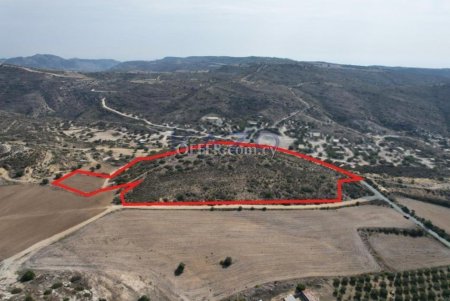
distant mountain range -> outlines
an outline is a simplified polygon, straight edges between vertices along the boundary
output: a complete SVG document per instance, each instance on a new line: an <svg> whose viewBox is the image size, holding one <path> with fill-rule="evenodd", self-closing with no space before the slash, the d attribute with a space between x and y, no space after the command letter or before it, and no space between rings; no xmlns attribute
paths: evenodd
<svg viewBox="0 0 450 301"><path fill-rule="evenodd" d="M120 62L110 59L81 59L75 58L69 59L65 59L58 56L46 54L37 54L29 57L19 57L4 59L1 63L25 67L41 69L69 71L88 72L94 72L105 71L119 64Z"/></svg>
<svg viewBox="0 0 450 301"><path fill-rule="evenodd" d="M406 71L411 74L420 75L429 75L450 76L450 69L405 68L401 67L367 66L346 65L323 62L301 62L289 59L282 58L249 56L250 57L208 56L170 57L149 61L141 60L120 62L112 59L77 59L79 58L66 59L50 54L37 54L28 57L0 58L0 64L5 64L39 69L63 71L90 72L103 72L107 71L116 72L169 72L198 71L215 70L225 66L237 66L244 67L257 64L276 65L304 65L336 69L349 68L353 70L377 70Z"/></svg>
<svg viewBox="0 0 450 301"><path fill-rule="evenodd" d="M46 54L38 54L28 57L18 57L6 59L0 59L0 63L25 67L50 70L89 72L113 71L118 72L164 72L187 71L198 71L215 69L227 65L243 65L259 63L275 64L280 63L293 63L293 60L276 58L262 57L237 57L215 56L204 56L180 58L178 57L168 57L161 59L150 61L131 61L121 62L110 59L80 59L76 58L70 59L65 59L58 56Z"/></svg>
<svg viewBox="0 0 450 301"><path fill-rule="evenodd" d="M184 58L176 57L166 57L162 59L151 61L129 61L121 63L111 68L112 71L131 71L154 72L164 72L187 71L196 71L216 69L225 66L230 65L234 66L238 65L261 64L261 63L270 64L295 63L295 61L287 59L264 57L256 57L252 56L248 57L209 56L193 56Z"/></svg>

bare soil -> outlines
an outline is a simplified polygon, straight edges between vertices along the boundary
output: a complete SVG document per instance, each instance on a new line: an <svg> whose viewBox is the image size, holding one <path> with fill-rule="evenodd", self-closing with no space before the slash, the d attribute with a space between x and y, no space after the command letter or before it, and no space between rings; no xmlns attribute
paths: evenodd
<svg viewBox="0 0 450 301"><path fill-rule="evenodd" d="M389 208L368 205L337 210L269 211L254 210L234 211L161 211L129 209L108 215L94 222L72 235L39 251L24 265L33 269L56 272L66 269L107 274L110 279L116 279L129 288L120 292L124 296L130 296L129 290L158 290L172 300L218 300L259 284L280 280L318 276L346 275L377 271L381 268L367 250L356 229L363 227L413 227L412 223ZM233 265L223 269L218 262L227 256L233 257ZM181 261L187 265L182 276L174 276L174 270Z"/></svg>
<svg viewBox="0 0 450 301"><path fill-rule="evenodd" d="M75 188L84 192L89 192L100 189L105 181L105 179L97 177L84 175L80 174L76 174L61 182L65 185Z"/></svg>
<svg viewBox="0 0 450 301"><path fill-rule="evenodd" d="M418 237L414 238L401 235L387 234L374 234L369 237L369 242L378 255L382 258L386 265L396 270L408 270L429 267L450 265L450 250L430 237Z"/></svg>
<svg viewBox="0 0 450 301"><path fill-rule="evenodd" d="M396 197L397 201L403 205L408 207L409 209L414 210L418 216L431 220L433 224L443 229L448 233L450 233L450 208L419 201L410 198L400 197Z"/></svg>
<svg viewBox="0 0 450 301"><path fill-rule="evenodd" d="M16 184L18 185L0 186L0 260L7 258L46 238L63 231L88 219L102 212L110 203L113 196L109 193L90 198L85 198L53 187L28 184Z"/></svg>

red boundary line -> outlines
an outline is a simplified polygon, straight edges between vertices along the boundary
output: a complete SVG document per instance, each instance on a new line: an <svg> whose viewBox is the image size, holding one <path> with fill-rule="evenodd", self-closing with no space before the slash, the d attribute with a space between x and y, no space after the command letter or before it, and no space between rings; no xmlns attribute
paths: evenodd
<svg viewBox="0 0 450 301"><path fill-rule="evenodd" d="M89 197L104 192L124 188L120 193L121 202L123 206L180 206L203 205L257 205L280 204L318 204L342 202L342 184L344 183L361 181L363 178L346 170L313 157L283 148L260 144L229 141L212 141L203 144L199 144L155 155L143 157L137 157L111 174L101 173L97 173L79 169L75 170L52 182L52 185L56 186L85 197ZM180 153L184 153L190 150L197 150L214 145L249 147L263 149L271 149L306 160L333 170L346 176L346 178L337 179L337 197L334 199L288 199L262 200L233 200L211 201L207 200L203 201L175 202L142 202L132 203L126 202L125 197L126 194L140 184L142 180L132 182L103 188L88 192L77 189L61 183L70 177L78 174L108 179L114 178L135 164L142 161L150 161L176 155Z"/></svg>

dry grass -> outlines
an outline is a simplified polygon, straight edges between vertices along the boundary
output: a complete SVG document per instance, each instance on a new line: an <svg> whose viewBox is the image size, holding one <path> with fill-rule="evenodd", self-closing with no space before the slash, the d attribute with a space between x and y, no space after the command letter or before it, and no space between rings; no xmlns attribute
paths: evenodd
<svg viewBox="0 0 450 301"><path fill-rule="evenodd" d="M76 174L61 182L61 183L85 192L89 192L100 189L102 185L105 181L106 180L98 177L90 176L89 176L81 174Z"/></svg>
<svg viewBox="0 0 450 301"><path fill-rule="evenodd" d="M418 216L431 220L433 224L443 229L448 233L450 233L450 209L445 207L427 203L419 201L409 198L401 197L396 197L397 201L403 205L408 207L409 209L414 210Z"/></svg>
<svg viewBox="0 0 450 301"><path fill-rule="evenodd" d="M450 250L431 238L425 237L412 238L407 236L397 235L375 234L368 239L372 247L388 266L396 270L406 270L415 269L433 266L442 266L450 264Z"/></svg>
<svg viewBox="0 0 450 301"><path fill-rule="evenodd" d="M75 225L100 213L110 202L112 198L112 194L104 194L97 197L89 198L80 197L65 191L47 186L42 186L29 184L23 185L0 186L0 261L15 254L40 241Z"/></svg>
<svg viewBox="0 0 450 301"><path fill-rule="evenodd" d="M258 284L278 280L312 276L335 275L345 275L377 271L381 268L369 253L357 232L359 227L411 227L412 223L390 209L368 205L337 210L285 211L175 211L125 210L107 216L91 224L69 237L38 252L26 265L35 269L52 270L71 269L108 274L111 279L118 279L122 283L129 285L129 289L144 287L151 289L158 288L171 300L217 300ZM234 264L224 270L218 263L227 256L232 256ZM174 277L174 270L180 261L186 264L185 272L179 277Z"/></svg>

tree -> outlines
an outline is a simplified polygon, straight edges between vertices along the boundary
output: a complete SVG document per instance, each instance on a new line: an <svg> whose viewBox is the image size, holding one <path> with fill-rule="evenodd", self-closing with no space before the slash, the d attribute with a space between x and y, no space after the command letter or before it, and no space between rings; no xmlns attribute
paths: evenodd
<svg viewBox="0 0 450 301"><path fill-rule="evenodd" d="M23 176L24 175L24 171L22 170L18 171L17 171L14 176L14 178L19 178Z"/></svg>
<svg viewBox="0 0 450 301"><path fill-rule="evenodd" d="M370 293L370 296L371 298L377 300L375 299L379 299L378 298L379 293L377 289L372 289Z"/></svg>
<svg viewBox="0 0 450 301"><path fill-rule="evenodd" d="M232 263L232 258L228 256L224 259L225 260L220 261L220 265L224 268L228 268Z"/></svg>
<svg viewBox="0 0 450 301"><path fill-rule="evenodd" d="M50 181L46 178L45 178L41 180L41 185L47 185L49 182Z"/></svg>
<svg viewBox="0 0 450 301"><path fill-rule="evenodd" d="M340 284L340 280L337 278L336 277L333 281L333 286L337 288L337 286L338 288Z"/></svg>
<svg viewBox="0 0 450 301"><path fill-rule="evenodd" d="M385 298L383 299L387 298L388 294L388 292L386 288L384 287L382 287L379 292L380 297Z"/></svg>
<svg viewBox="0 0 450 301"><path fill-rule="evenodd" d="M96 164L95 168L98 169L100 169L101 168L101 164Z"/></svg>
<svg viewBox="0 0 450 301"><path fill-rule="evenodd" d="M28 270L24 272L21 276L19 280L21 282L25 282L33 280L35 278L35 274L32 270Z"/></svg>
<svg viewBox="0 0 450 301"><path fill-rule="evenodd" d="M185 266L186 265L182 262L180 262L178 266L175 270L174 272L175 276L179 276L180 275L184 272Z"/></svg>
<svg viewBox="0 0 450 301"><path fill-rule="evenodd" d="M63 286L63 283L61 282L57 282L55 283L50 287L53 289L57 289Z"/></svg>
<svg viewBox="0 0 450 301"><path fill-rule="evenodd" d="M296 287L296 291L299 292L303 291L307 288L306 287L303 283L298 283Z"/></svg>

